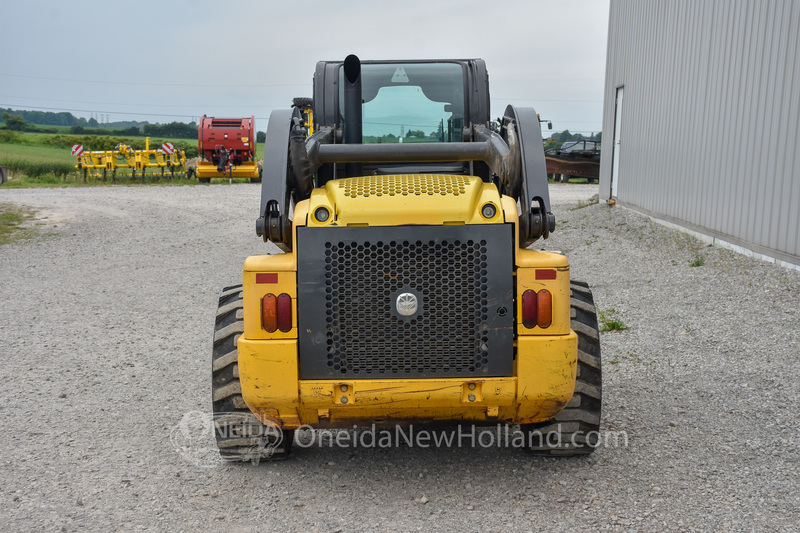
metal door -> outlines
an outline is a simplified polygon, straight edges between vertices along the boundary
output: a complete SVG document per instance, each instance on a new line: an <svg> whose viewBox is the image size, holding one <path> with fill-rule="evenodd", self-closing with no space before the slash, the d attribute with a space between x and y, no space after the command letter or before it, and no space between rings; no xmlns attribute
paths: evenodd
<svg viewBox="0 0 800 533"><path fill-rule="evenodd" d="M621 126L623 103L623 87L618 87L616 91L614 132L612 152L611 188L611 198L617 197L617 189L619 174L619 166L621 142Z"/></svg>

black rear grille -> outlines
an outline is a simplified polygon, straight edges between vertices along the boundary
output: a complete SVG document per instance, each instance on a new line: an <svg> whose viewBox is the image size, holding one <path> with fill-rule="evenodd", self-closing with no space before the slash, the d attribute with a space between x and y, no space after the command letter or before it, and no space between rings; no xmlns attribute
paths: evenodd
<svg viewBox="0 0 800 533"><path fill-rule="evenodd" d="M425 226L417 227L304 229L298 234L299 282L300 371L303 378L360 377L365 378L469 376L507 375L511 373L513 319L510 228L504 225L455 227ZM410 294L417 303L418 311L407 318L397 310L398 296Z"/></svg>

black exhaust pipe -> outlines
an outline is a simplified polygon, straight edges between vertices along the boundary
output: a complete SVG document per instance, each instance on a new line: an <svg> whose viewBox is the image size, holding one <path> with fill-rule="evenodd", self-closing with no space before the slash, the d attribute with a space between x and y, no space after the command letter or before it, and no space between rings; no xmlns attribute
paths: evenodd
<svg viewBox="0 0 800 533"><path fill-rule="evenodd" d="M351 54L346 57L343 64L344 80L344 144L362 144L363 135L362 112L361 61L356 55ZM359 163L348 163L346 167L346 175L350 177L361 176L363 166Z"/></svg>

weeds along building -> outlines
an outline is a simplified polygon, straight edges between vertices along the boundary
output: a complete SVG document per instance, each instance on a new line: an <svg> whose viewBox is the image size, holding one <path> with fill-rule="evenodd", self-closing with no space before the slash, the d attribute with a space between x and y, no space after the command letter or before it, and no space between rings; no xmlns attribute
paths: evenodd
<svg viewBox="0 0 800 533"><path fill-rule="evenodd" d="M800 264L800 1L786 0L611 0L608 39L603 128L605 140L600 173L600 197L697 233L702 239L793 268Z"/></svg>

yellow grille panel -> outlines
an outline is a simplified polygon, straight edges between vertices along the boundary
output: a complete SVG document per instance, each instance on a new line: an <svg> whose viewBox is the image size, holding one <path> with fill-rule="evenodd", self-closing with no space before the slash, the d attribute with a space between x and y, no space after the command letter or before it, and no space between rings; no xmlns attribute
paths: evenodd
<svg viewBox="0 0 800 533"><path fill-rule="evenodd" d="M424 174L422 175L399 175L360 177L338 180L338 186L345 196L350 198L376 196L406 196L439 195L443 196L450 195L457 196L465 194L470 181L470 176L446 175Z"/></svg>
<svg viewBox="0 0 800 533"><path fill-rule="evenodd" d="M336 227L341 226L385 226L505 223L501 213L489 220L481 216L481 206L490 202L498 208L502 205L497 189L492 183L483 183L481 178L473 176L430 174L417 175L385 175L348 178L328 181L324 189L318 188L312 192L307 225L312 226ZM324 222L319 222L312 213L322 206L331 214Z"/></svg>

